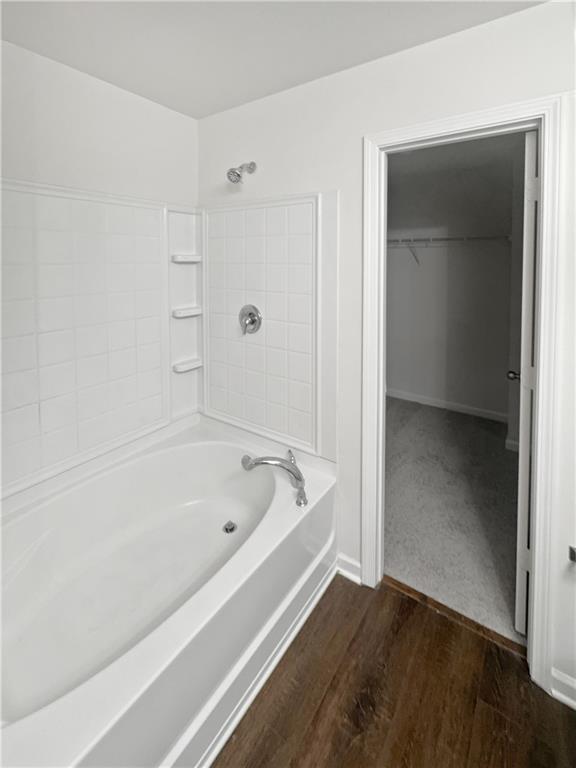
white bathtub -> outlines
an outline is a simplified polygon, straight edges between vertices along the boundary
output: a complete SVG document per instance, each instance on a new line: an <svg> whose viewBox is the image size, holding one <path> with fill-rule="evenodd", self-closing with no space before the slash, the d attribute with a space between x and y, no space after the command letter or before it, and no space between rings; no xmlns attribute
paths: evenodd
<svg viewBox="0 0 576 768"><path fill-rule="evenodd" d="M310 503L304 509L295 505L295 493L284 472L263 466L246 473L239 464L243 454L263 452L271 446L216 440L210 430L197 429L82 482L63 493L12 514L4 527L4 624L3 761L5 766L207 766L334 573L333 477L299 458ZM225 534L223 527L229 521L236 523L236 531Z"/></svg>

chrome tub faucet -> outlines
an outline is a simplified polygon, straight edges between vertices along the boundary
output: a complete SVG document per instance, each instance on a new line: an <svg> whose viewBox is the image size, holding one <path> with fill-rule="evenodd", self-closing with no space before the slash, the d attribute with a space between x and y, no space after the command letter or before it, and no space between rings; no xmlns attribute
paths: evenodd
<svg viewBox="0 0 576 768"><path fill-rule="evenodd" d="M252 458L245 454L242 459L242 465L245 470L249 471L260 465L267 465L284 469L289 475L292 486L297 489L296 502L297 506L301 507L307 505L308 501L304 488L305 484L305 479L297 464L292 451L288 449L287 459L265 456L257 458Z"/></svg>

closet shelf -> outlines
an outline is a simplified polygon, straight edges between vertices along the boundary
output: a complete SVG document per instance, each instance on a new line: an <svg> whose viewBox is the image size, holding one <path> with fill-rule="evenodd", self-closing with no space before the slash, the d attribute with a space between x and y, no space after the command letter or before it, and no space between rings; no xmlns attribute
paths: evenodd
<svg viewBox="0 0 576 768"><path fill-rule="evenodd" d="M172 367L173 372L178 374L185 373L192 371L199 368L203 365L201 358L191 358L189 359L180 361L173 364Z"/></svg>
<svg viewBox="0 0 576 768"><path fill-rule="evenodd" d="M200 255L190 252L191 253L181 252L171 253L171 260L173 263L180 264L198 263L202 261L202 257Z"/></svg>
<svg viewBox="0 0 576 768"><path fill-rule="evenodd" d="M183 319L198 316L202 314L202 308L199 306L186 306L182 307L177 307L172 309L172 317L176 319Z"/></svg>
<svg viewBox="0 0 576 768"><path fill-rule="evenodd" d="M468 242L491 241L503 241L510 242L511 239L509 235L497 235L495 236L469 236L447 237L433 237L411 238L391 238L387 240L387 245L408 246L415 246L419 245L424 246L439 244Z"/></svg>

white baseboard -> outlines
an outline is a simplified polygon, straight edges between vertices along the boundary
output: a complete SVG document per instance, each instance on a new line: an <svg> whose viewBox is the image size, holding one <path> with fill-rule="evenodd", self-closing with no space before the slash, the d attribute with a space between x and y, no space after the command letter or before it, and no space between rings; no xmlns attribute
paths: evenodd
<svg viewBox="0 0 576 768"><path fill-rule="evenodd" d="M552 688L551 692L553 697L576 711L576 678L573 677L553 667L551 676L552 678Z"/></svg>
<svg viewBox="0 0 576 768"><path fill-rule="evenodd" d="M479 408L464 404L447 401L409 392L387 388L386 395L395 398L452 411L471 415L492 420L507 423L508 417L506 413Z"/></svg>
<svg viewBox="0 0 576 768"><path fill-rule="evenodd" d="M355 583L361 584L361 566L359 561L351 558L341 553L338 556L336 566L338 573Z"/></svg>

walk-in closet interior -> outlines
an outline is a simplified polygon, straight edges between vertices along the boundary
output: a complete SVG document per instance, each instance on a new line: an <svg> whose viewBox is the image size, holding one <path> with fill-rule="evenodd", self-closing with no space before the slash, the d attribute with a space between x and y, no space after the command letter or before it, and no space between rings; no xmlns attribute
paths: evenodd
<svg viewBox="0 0 576 768"><path fill-rule="evenodd" d="M514 629L517 530L519 381L507 377L519 370L521 327L523 200L525 135L520 133L447 144L393 154L389 156L387 241L387 374L385 561L386 574L506 637L523 643L523 636Z"/></svg>

